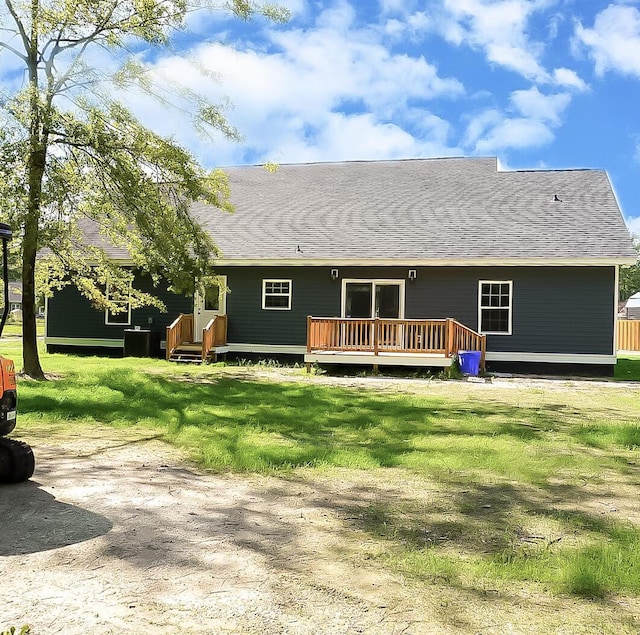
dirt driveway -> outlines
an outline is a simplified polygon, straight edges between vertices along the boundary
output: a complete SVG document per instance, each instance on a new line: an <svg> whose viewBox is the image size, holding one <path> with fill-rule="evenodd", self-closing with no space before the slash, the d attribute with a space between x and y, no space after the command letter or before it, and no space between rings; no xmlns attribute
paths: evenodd
<svg viewBox="0 0 640 635"><path fill-rule="evenodd" d="M67 440L59 445L36 444L38 467L33 482L0 488L0 576L3 581L0 602L0 629L30 624L34 634L171 633L390 633L403 631L413 622L411 607L399 607L393 589L403 590L400 581L349 565L349 550L356 547L341 529L340 515L374 493L344 482L344 491L329 491L319 482L312 484L298 480L204 475L186 466L178 453L159 441L114 436L113 430L101 438L98 429L94 440Z"/></svg>
<svg viewBox="0 0 640 635"><path fill-rule="evenodd" d="M429 584L419 588L375 563L383 546L352 523L362 507L412 488L406 480L382 491L364 476L344 471L344 478L296 477L217 476L198 472L177 451L155 439L97 426L92 438L23 438L33 444L39 465L32 483L0 487L0 630L29 623L33 635L131 633L148 634L178 632L184 634L252 633L287 634L496 634L537 632L535 624L554 614L553 622L561 626L568 603L546 595L523 595L516 587L499 596L490 589L478 596ZM615 606L604 609L593 605L593 625L606 623L619 609Z"/></svg>

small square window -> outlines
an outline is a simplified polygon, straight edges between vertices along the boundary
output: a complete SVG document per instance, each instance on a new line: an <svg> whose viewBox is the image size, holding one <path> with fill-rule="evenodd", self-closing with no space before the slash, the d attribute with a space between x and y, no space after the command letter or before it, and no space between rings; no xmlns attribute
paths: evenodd
<svg viewBox="0 0 640 635"><path fill-rule="evenodd" d="M291 310L291 291L292 285L291 280L263 280L262 309L279 310Z"/></svg>

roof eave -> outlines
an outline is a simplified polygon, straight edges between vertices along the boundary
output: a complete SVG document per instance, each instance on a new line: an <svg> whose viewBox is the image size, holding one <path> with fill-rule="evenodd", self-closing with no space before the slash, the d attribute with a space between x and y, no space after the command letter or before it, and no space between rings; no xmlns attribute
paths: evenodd
<svg viewBox="0 0 640 635"><path fill-rule="evenodd" d="M508 266L512 267L529 266L601 266L634 265L638 260L633 257L619 257L550 258L511 258L507 257L499 258L493 257L471 258L428 258L422 259L400 258L374 258L368 259L318 258L220 258L214 263L218 266L280 266L295 267L328 266L332 267L343 266L401 266L420 267L471 266L479 267L496 266Z"/></svg>

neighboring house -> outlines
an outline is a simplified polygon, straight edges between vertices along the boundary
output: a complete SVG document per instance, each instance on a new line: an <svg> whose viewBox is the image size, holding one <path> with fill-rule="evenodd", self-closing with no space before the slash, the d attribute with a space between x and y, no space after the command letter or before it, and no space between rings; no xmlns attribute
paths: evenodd
<svg viewBox="0 0 640 635"><path fill-rule="evenodd" d="M640 320L640 292L630 296L625 305L624 313L624 317L627 319Z"/></svg>
<svg viewBox="0 0 640 635"><path fill-rule="evenodd" d="M11 311L22 310L22 282L9 282L9 310Z"/></svg>
<svg viewBox="0 0 640 635"><path fill-rule="evenodd" d="M201 204L193 205L193 215L213 236L223 255L215 265L224 285L208 289L204 297L188 298L156 290L167 306L168 314L149 308L112 315L96 311L72 288L66 288L48 300L46 342L50 350L75 348L122 348L126 330L139 327L156 335L173 353L186 352L185 339L205 340L207 351L270 355L295 354L309 362L446 366L460 348L485 348L488 369L586 366L592 372L611 373L616 360L615 342L619 265L634 264L637 258L606 172L597 170L498 171L495 158L452 158L282 165L274 174L258 166L228 169L235 214L231 215ZM140 274L134 284L152 291L149 280ZM114 248L109 255L126 263L127 254ZM216 318L217 334L202 331ZM88 241L100 241L98 235L87 235Z"/></svg>

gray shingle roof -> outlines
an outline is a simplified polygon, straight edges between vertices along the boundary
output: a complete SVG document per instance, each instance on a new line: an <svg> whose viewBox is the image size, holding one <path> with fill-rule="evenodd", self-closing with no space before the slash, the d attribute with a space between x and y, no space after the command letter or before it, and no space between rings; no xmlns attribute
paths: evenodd
<svg viewBox="0 0 640 635"><path fill-rule="evenodd" d="M498 171L496 159L476 158L454 158L282 165L272 174L260 166L228 168L235 214L226 216L201 205L194 206L194 214L216 239L225 260L347 260L452 261L558 259L636 259L629 236L606 172L597 170Z"/></svg>
<svg viewBox="0 0 640 635"><path fill-rule="evenodd" d="M194 216L213 236L222 253L222 262L271 262L320 263L324 262L482 264L581 261L632 264L636 256L607 174L600 170L498 171L495 158L449 158L280 165L274 174L259 166L228 168L235 214L230 215L200 203L193 206Z"/></svg>

